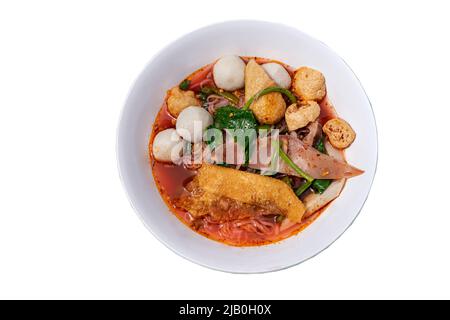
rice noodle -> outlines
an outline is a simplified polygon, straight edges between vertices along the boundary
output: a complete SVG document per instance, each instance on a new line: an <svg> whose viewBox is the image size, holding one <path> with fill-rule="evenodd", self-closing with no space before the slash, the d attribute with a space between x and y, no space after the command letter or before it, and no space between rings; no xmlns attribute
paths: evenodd
<svg viewBox="0 0 450 320"><path fill-rule="evenodd" d="M214 63L211 64L205 67L200 71L194 74L190 79L191 83L190 84L189 89L194 91L198 91L205 86L214 86L213 76L212 73L212 69L214 65Z"/></svg>
<svg viewBox="0 0 450 320"><path fill-rule="evenodd" d="M280 230L279 224L275 220L274 216L267 216L261 215L256 217L223 222L218 222L214 220L209 216L205 217L201 229L203 232L212 237L219 240L225 240L234 244L255 243L253 244L275 237L279 234Z"/></svg>
<svg viewBox="0 0 450 320"><path fill-rule="evenodd" d="M245 97L244 95L240 95L239 98L239 102L237 107L240 109L244 106L245 102Z"/></svg>
<svg viewBox="0 0 450 320"><path fill-rule="evenodd" d="M223 97L213 94L207 97L207 108L208 112L214 115L218 108L225 106L229 104L229 101Z"/></svg>

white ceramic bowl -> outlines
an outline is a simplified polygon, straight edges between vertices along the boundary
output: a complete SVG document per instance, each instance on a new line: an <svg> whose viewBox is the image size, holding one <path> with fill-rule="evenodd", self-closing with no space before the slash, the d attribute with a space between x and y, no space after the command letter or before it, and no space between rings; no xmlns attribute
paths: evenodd
<svg viewBox="0 0 450 320"><path fill-rule="evenodd" d="M181 256L191 261L217 270L240 273L253 273L274 271L298 264L319 253L335 241L352 223L360 211L368 195L375 173L377 161L377 136L375 120L370 103L359 81L346 63L326 45L295 29L284 25L257 21L232 21L212 25L187 34L160 51L145 68L136 81L125 104L118 128L117 155L120 175L132 205L149 230L165 245ZM358 134L356 140L346 153L350 163L366 171L363 175L349 180L339 198L310 226L298 235L271 245L256 247L232 247L208 239L194 232L181 223L168 209L162 200L155 185L149 164L147 147L153 121L160 107L167 89L177 84L187 75L204 65L226 54L267 57L282 61L294 67L309 66L320 70L325 76L330 100L335 106L339 115L348 121Z"/></svg>

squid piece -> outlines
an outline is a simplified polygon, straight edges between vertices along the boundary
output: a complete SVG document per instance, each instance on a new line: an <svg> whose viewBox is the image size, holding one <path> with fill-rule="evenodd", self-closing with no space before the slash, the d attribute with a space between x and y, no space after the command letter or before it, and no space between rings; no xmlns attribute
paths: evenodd
<svg viewBox="0 0 450 320"><path fill-rule="evenodd" d="M282 139L288 143L288 154L292 161L299 167L315 179L335 179L350 178L362 174L364 171L354 167L346 163L345 160L339 160L328 155L320 153L314 148L305 144L304 142L297 138L289 136L286 136ZM292 175L298 175L291 168L284 163L280 163L279 168L280 166L279 173L280 172Z"/></svg>

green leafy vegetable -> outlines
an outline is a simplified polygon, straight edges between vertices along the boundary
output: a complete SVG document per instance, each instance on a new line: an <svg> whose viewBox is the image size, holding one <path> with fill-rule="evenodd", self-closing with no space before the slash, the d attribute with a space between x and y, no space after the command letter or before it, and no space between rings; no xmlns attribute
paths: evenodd
<svg viewBox="0 0 450 320"><path fill-rule="evenodd" d="M281 181L285 182L288 186L292 188L292 182L290 177L288 176L286 176L282 178Z"/></svg>
<svg viewBox="0 0 450 320"><path fill-rule="evenodd" d="M179 85L179 88L182 90L188 90L190 85L191 81L187 79L183 80Z"/></svg>
<svg viewBox="0 0 450 320"><path fill-rule="evenodd" d="M204 95L206 95L206 97L212 94L215 94L220 96L226 99L235 105L238 105L239 103L239 98L237 97L233 94L229 92L224 91L220 91L219 89L211 87L204 87L201 89L201 93Z"/></svg>
<svg viewBox="0 0 450 320"><path fill-rule="evenodd" d="M295 190L295 194L299 197L307 190L308 190L311 185L314 182L305 181L305 183Z"/></svg>
<svg viewBox="0 0 450 320"><path fill-rule="evenodd" d="M312 184L312 188L313 188L315 192L321 194L328 188L332 181L333 180L327 179L319 179L314 181ZM325 137L323 134L316 142L314 145L315 150L316 149L320 152L325 154L327 153L325 147L324 143Z"/></svg>
<svg viewBox="0 0 450 320"><path fill-rule="evenodd" d="M287 96L291 103L296 103L297 99L293 93L286 89L280 87L272 86L274 87L270 87L263 89L257 93L246 102L243 108L243 110L247 110L253 102L260 98L260 97L273 92L278 92L283 94Z"/></svg>
<svg viewBox="0 0 450 320"><path fill-rule="evenodd" d="M332 180L328 179L318 179L313 181L312 186L313 189L320 194L322 194L329 186L331 184Z"/></svg>
<svg viewBox="0 0 450 320"><path fill-rule="evenodd" d="M250 110L243 110L230 105L228 105L218 109L215 113L214 118L213 128L221 130L226 129L237 130L241 130L234 132L239 135L235 137L236 141L241 144L245 151L245 165L247 165L249 161L250 157L250 148L256 137L251 130L256 129L257 125L257 122L253 114ZM242 134L244 139L239 139L238 136Z"/></svg>
<svg viewBox="0 0 450 320"><path fill-rule="evenodd" d="M318 150L320 152L326 154L326 151L324 143L324 136L321 136L316 142L314 145L314 148Z"/></svg>
<svg viewBox="0 0 450 320"><path fill-rule="evenodd" d="M273 127L271 125L267 124L262 124L264 125L260 125L256 128L259 130L269 130Z"/></svg>
<svg viewBox="0 0 450 320"><path fill-rule="evenodd" d="M254 129L258 126L255 118L252 112L248 110L243 110L229 105L217 109L217 110L214 116L214 127L218 129L241 129L245 130L250 129Z"/></svg>
<svg viewBox="0 0 450 320"><path fill-rule="evenodd" d="M198 95L199 98L204 104L207 100L208 95L206 93L202 92L201 91Z"/></svg>

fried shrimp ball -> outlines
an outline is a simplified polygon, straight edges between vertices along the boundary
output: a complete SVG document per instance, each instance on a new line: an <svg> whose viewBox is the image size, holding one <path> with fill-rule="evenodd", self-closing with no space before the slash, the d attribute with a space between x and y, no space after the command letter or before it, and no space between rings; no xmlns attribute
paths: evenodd
<svg viewBox="0 0 450 320"><path fill-rule="evenodd" d="M196 97L194 92L189 90L185 91L181 90L177 85L169 91L168 94L167 105L169 113L175 117L176 117L186 108L190 106L200 106L200 101Z"/></svg>
<svg viewBox="0 0 450 320"><path fill-rule="evenodd" d="M285 116L286 123L289 131L293 131L306 126L311 122L315 121L319 117L320 113L320 106L314 101L309 101L299 106L295 103L289 106L286 111Z"/></svg>
<svg viewBox="0 0 450 320"><path fill-rule="evenodd" d="M323 128L323 132L324 131L333 147L340 149L343 149L348 147L352 144L356 137L356 133L348 123L344 119L337 118L327 121Z"/></svg>
<svg viewBox="0 0 450 320"><path fill-rule="evenodd" d="M307 67L301 67L295 72L292 86L294 91L301 99L306 101L310 100L319 101L325 97L326 93L325 79L322 73L314 69Z"/></svg>

